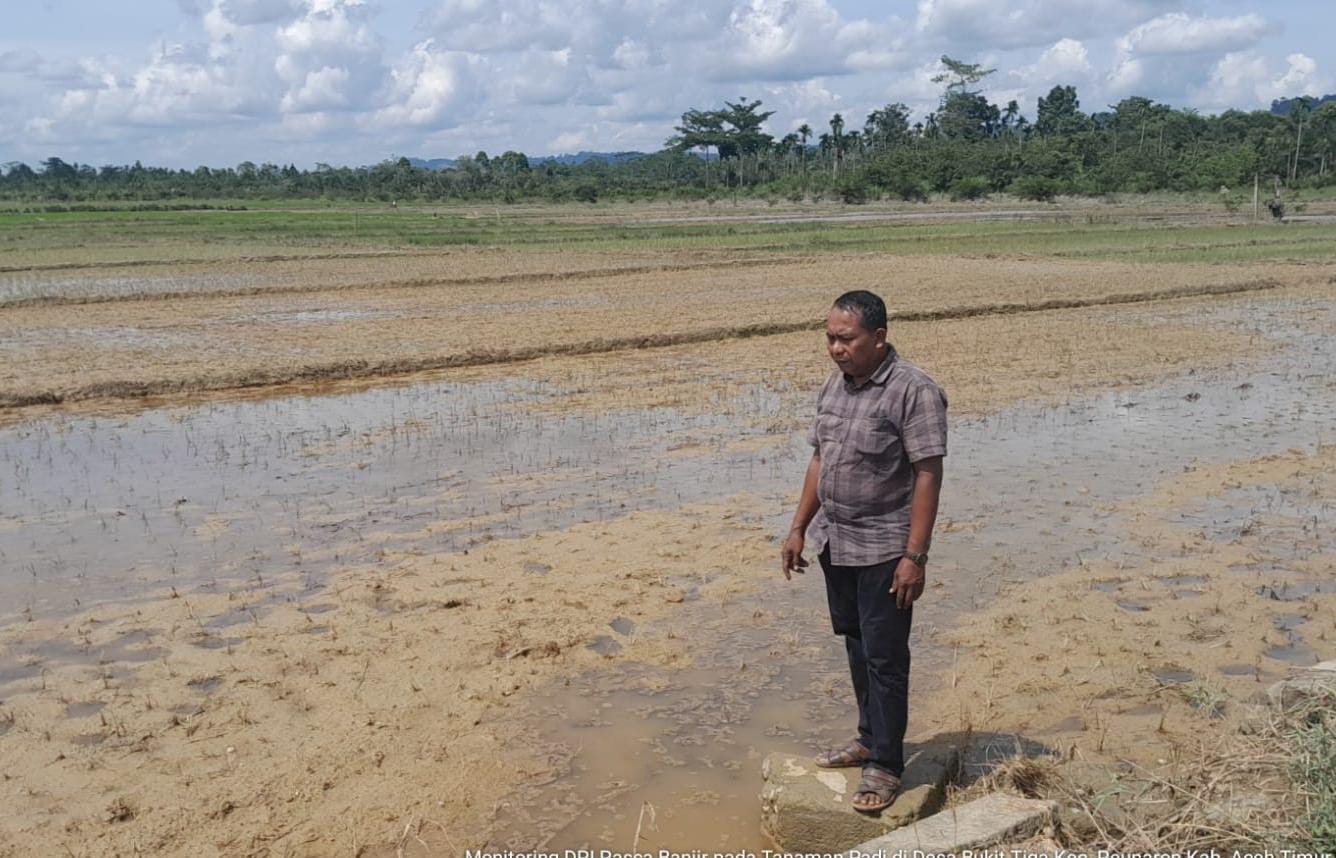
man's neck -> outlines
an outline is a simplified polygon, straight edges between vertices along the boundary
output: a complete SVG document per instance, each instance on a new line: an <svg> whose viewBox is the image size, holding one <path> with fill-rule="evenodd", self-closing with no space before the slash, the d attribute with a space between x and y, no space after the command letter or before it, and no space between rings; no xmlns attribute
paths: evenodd
<svg viewBox="0 0 1336 858"><path fill-rule="evenodd" d="M860 387L867 383L877 373L890 357L895 352L888 346L886 351L875 365L868 370L866 374L856 376L847 374L846 377L854 387Z"/></svg>

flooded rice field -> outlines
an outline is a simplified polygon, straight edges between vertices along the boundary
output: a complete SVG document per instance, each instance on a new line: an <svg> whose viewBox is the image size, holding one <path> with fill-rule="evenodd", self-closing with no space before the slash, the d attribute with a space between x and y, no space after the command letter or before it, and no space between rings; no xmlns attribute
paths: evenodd
<svg viewBox="0 0 1336 858"><path fill-rule="evenodd" d="M927 593L915 609L913 701L926 700L954 681L956 648L942 645L937 635L994 602L1007 585L1096 562L1121 574L1090 585L1111 594L1120 610L1136 613L1147 604L1200 597L1204 575L1143 575L1163 558L1129 529L1124 505L1184 471L1296 449L1311 452L1336 441L1336 351L1330 333L1314 334L1283 319L1258 320L1293 344L1282 359L1241 375L1177 378L1155 386L1051 408L1014 408L988 419L953 422L944 506L947 521L939 523ZM517 802L507 807L505 845L613 846L632 842L645 804L653 807L659 830L641 843L705 849L768 848L759 826L758 772L762 758L773 750L803 755L847 740L854 726L842 646L830 635L819 570L792 585L778 577L760 592L729 606L694 609L689 631L702 652L691 670L666 671L631 667L587 674L554 692L525 727L571 753L563 777L542 789L543 803ZM1277 527L1266 543L1278 565L1269 569L1287 593L1336 592L1330 566L1298 570L1285 560L1333 551L1336 507L1326 495L1299 496L1260 486L1216 496L1175 516L1177 523L1196 527L1205 513L1215 538L1230 540L1266 509ZM1275 681L1289 665L1307 665L1336 654L1329 640L1317 654L1296 632L1308 618L1295 614L1276 620L1285 640L1266 650L1267 663L1232 667L1255 682ZM939 707L925 706L931 720L916 719L911 705L910 737L952 732ZM1167 685L1214 680L1180 668L1160 668L1157 678ZM1085 722L1068 718L1039 737L1083 732ZM783 534L790 511L766 519L766 533ZM1254 593L1259 600L1281 598L1260 583ZM1257 579L1258 569L1234 569L1233 574ZM792 481L799 468L791 464L783 479ZM1330 322L1336 304L1319 311Z"/></svg>
<svg viewBox="0 0 1336 858"><path fill-rule="evenodd" d="M82 754L120 749L130 693L181 649L156 601L199 593L189 663L244 665L248 647L269 655L298 645L267 636L290 612L325 653L356 646L348 592L387 585L374 570L445 557L457 585L437 602L374 594L364 627L388 621L384 639L416 635L419 609L465 626L495 556L505 556L515 599L552 598L601 620L572 638L545 642L521 627L497 629L496 655L479 661L496 681L460 687L456 696L482 707L456 716L524 740L531 766L510 791L451 795L489 825L449 840L515 846L629 845L651 807L641 846L760 848L758 764L769 751L800 752L847 737L852 712L840 649L829 633L819 571L789 582L754 558L774 556L809 451L793 431L810 407L810 392L748 387L719 409L627 408L565 413L550 406L566 393L517 372L507 380L398 383L350 393L206 402L118 416L59 416L0 428L0 623L10 632L0 656L0 699L21 701L45 688L48 670L86 667L96 681L69 685L57 710L79 725L67 738ZM1279 454L1322 456L1336 438L1336 301L1279 298L1247 305L1203 306L1197 324L1279 345L1230 368L1193 372L1056 405L1024 404L953 422L944 501L926 594L915 613L912 739L963 728L947 699L963 673L962 644L949 636L1000 605L1012 587L1075 575L1093 613L1105 604L1111 624L1154 621L1163 611L1214 602L1219 570L1198 560L1216 545L1230 586L1243 587L1266 621L1258 653L1238 648L1205 665L1166 658L1145 670L1162 687L1264 680L1333 653L1306 600L1331 592L1332 501L1305 483L1241 482L1228 474L1197 493L1156 500L1167 483ZM601 606L595 588L560 595L569 556L505 548L592 527L573 550L615 552L612 571L643 556L684 560L637 597L609 587ZM239 688L235 667L175 671L174 718L200 718L212 732ZM85 640L22 631L103 606L144 604L146 621L104 640L96 633L105 616L79 621ZM1058 748L1095 719L1079 707L1028 725L1029 732ZM512 697L511 679L545 652L579 655L528 694ZM727 540L690 548L691 530L726 521L753 544L735 549ZM365 663L329 682L354 695L377 679L370 650ZM1153 724L1169 707L1145 700L1121 714ZM640 613L638 598L662 591L674 611ZM625 543L618 528L637 515L661 515ZM703 511L679 532L671 517L692 504ZM426 687L432 668L419 664L405 684ZM397 722L367 701L371 726ZM12 716L0 719L0 737L16 735ZM720 598L733 576L751 585ZM208 596L244 592L236 604Z"/></svg>
<svg viewBox="0 0 1336 858"><path fill-rule="evenodd" d="M0 596L8 616L67 611L100 600L134 598L168 586L184 589L293 572L314 576L334 565L364 562L392 548L455 553L492 538L537 532L624 515L629 509L668 508L717 497L729 487L782 485L800 451L778 444L760 455L744 450L711 457L673 455L683 444L707 438L737 440L723 418L661 410L557 416L523 408L545 396L543 387L516 382L393 386L337 397L296 397L147 411L129 418L78 418L0 429L0 466L7 472L0 516ZM779 406L754 395L743 404L755 413L768 413Z"/></svg>
<svg viewBox="0 0 1336 858"><path fill-rule="evenodd" d="M562 415L538 408L563 392L519 376L511 381L390 385L338 396L304 395L150 410L132 416L59 418L0 429L0 563L0 601L13 616L66 611L100 600L134 598L161 588L222 584L290 572L316 576L331 565L362 562L395 547L452 553L494 538L551 530L643 509L663 509L725 497L741 490L759 494L789 493L808 453L800 442L772 436L760 428L809 406L807 390L784 396L756 385L715 413L689 413L667 408ZM1099 543L1108 531L1098 502L1125 497L1186 464L1234 456L1242 434L1262 449L1318 443L1333 424L1325 367L1334 360L1325 334L1305 333L1280 304L1278 317L1253 320L1253 329L1288 344L1282 363L1227 382L1186 377L1164 386L1051 407L1017 409L953 425L952 480L948 518L973 521L987 510L1034 514L1066 506L1059 521L968 536L977 554L955 561L976 570L991 552L1021 566L1040 545L1046 559L1126 551ZM1207 530L1228 536L1243 498L1212 499L1200 515ZM1237 323L1237 308L1204 313L1201 324ZM1141 463L1132 469L1109 464L1120 458Z"/></svg>

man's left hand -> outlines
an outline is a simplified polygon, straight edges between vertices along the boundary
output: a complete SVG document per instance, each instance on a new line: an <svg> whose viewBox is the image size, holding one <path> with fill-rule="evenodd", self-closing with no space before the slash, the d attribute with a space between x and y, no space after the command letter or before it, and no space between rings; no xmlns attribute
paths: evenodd
<svg viewBox="0 0 1336 858"><path fill-rule="evenodd" d="M896 597L896 608L903 609L909 607L922 595L925 585L925 569L906 557L902 557L899 561L895 570L893 584L889 592Z"/></svg>

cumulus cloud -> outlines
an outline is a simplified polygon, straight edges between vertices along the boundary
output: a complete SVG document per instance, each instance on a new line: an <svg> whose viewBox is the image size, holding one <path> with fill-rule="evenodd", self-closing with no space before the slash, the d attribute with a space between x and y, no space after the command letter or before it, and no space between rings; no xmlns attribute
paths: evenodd
<svg viewBox="0 0 1336 858"><path fill-rule="evenodd" d="M306 71L303 78L285 93L280 103L280 110L285 113L320 112L329 110L346 108L350 103L346 91L351 74L343 67L323 66L319 68Z"/></svg>
<svg viewBox="0 0 1336 858"><path fill-rule="evenodd" d="M1031 47L1048 44L1059 38L1091 36L1108 32L1108 28L1127 26L1161 10L1182 5L1174 0L1001 0L918 0L915 26L919 35L935 43L957 49L981 48L996 49Z"/></svg>
<svg viewBox="0 0 1336 858"><path fill-rule="evenodd" d="M288 20L302 13L304 5L300 0L222 0L217 5L220 12L228 21L239 26L251 26Z"/></svg>
<svg viewBox="0 0 1336 858"><path fill-rule="evenodd" d="M1014 97L1031 116L1036 98L1060 83L1077 85L1083 104L1090 108L1134 94L1211 109L1263 105L1276 96L1331 91L1320 53L1273 49L1281 12L1204 14L1205 0L918 0L905 21L887 12L852 11L842 0L427 0L174 0L189 31L174 30L177 42L61 57L8 45L0 54L0 98L14 119L4 129L23 155L64 141L73 151L114 151L140 158L148 141L178 159L185 146L201 144L234 160L267 157L253 148L272 142L334 161L366 162L395 150L446 155L486 149L656 148L686 109L714 106L739 96L760 97L774 114L767 128L778 137L805 122L822 131L837 110L853 127L873 108L900 100L921 116L937 107L943 84L932 81L943 53L1000 70L981 84L986 96L1002 105ZM387 8L398 2L425 5L412 41L387 29Z"/></svg>
<svg viewBox="0 0 1336 858"><path fill-rule="evenodd" d="M1135 94L1164 99L1173 99L1200 87L1217 60L1224 52L1236 52L1257 45L1275 27L1259 15L1249 14L1231 17L1192 16L1175 12L1156 16L1137 25L1115 41L1115 56L1111 67L1105 78L1106 89L1112 98Z"/></svg>
<svg viewBox="0 0 1336 858"><path fill-rule="evenodd" d="M533 0L515 0L511 2L493 2L489 0L442 0L423 12L423 21L434 34L437 41L445 48L481 53L521 50L532 47L559 48L570 40L570 25L568 19L549 4ZM570 10L576 15L579 10Z"/></svg>
<svg viewBox="0 0 1336 858"><path fill-rule="evenodd" d="M467 57L461 53L440 51L432 39L417 45L392 71L387 103L374 115L374 124L404 125L425 128L438 128L456 125L462 118L462 111L472 100L474 84Z"/></svg>
<svg viewBox="0 0 1336 858"><path fill-rule="evenodd" d="M581 129L564 132L551 139L548 146L552 152L560 154L573 153L586 150L593 145L593 136L588 128Z"/></svg>
<svg viewBox="0 0 1336 858"><path fill-rule="evenodd" d="M37 71L42 63L42 58L37 52L31 49L17 49L0 53L0 74L9 73L28 73Z"/></svg>
<svg viewBox="0 0 1336 858"><path fill-rule="evenodd" d="M649 43L628 37L621 40L611 54L612 66L619 69L638 72L663 63L662 55Z"/></svg>
<svg viewBox="0 0 1336 858"><path fill-rule="evenodd" d="M553 105L573 101L589 103L589 99L595 98L588 69L576 59L571 48L555 51L534 50L525 52L509 78L514 101L523 105ZM606 102L605 98L596 100Z"/></svg>
<svg viewBox="0 0 1336 858"><path fill-rule="evenodd" d="M613 96L607 104L599 107L597 111L599 118L616 122L676 122L684 110L680 92L655 92L623 91Z"/></svg>
<svg viewBox="0 0 1336 858"><path fill-rule="evenodd" d="M886 50L897 42L888 30L865 20L846 21L826 0L750 0L735 7L720 38L704 51L711 59L706 71L714 80L794 80L849 73L857 67L903 63L894 50Z"/></svg>
<svg viewBox="0 0 1336 858"><path fill-rule="evenodd" d="M1197 105L1211 109L1225 109L1232 107L1247 109L1268 106L1272 100L1303 95L1318 96L1330 91L1332 80L1330 75L1324 74L1313 59L1302 53L1294 53L1286 57L1284 69L1276 69L1268 59L1254 52L1236 52L1225 55L1213 67L1205 85L1193 91L1193 100Z"/></svg>
<svg viewBox="0 0 1336 858"><path fill-rule="evenodd" d="M1192 17L1182 13L1171 13L1154 18L1133 28L1119 43L1119 51L1144 55L1168 54L1213 53L1238 50L1256 44L1271 28L1267 21L1257 14L1248 14L1235 17Z"/></svg>
<svg viewBox="0 0 1336 858"><path fill-rule="evenodd" d="M382 86L388 71L382 63L382 40L370 27L368 6L361 0L310 0L303 14L278 29L274 40L280 52L274 62L274 70L287 87L279 103L281 112L323 111L368 106L372 97Z"/></svg>

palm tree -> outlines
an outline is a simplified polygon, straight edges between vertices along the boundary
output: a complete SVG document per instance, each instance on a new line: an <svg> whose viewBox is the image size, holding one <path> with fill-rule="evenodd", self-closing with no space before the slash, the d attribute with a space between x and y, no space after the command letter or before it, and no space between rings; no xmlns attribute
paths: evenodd
<svg viewBox="0 0 1336 858"><path fill-rule="evenodd" d="M837 113L832 116L830 121L831 135L831 142L834 152L834 156L832 160L832 175L837 176L840 157L843 146L843 135L844 121L841 114Z"/></svg>
<svg viewBox="0 0 1336 858"><path fill-rule="evenodd" d="M812 129L807 123L803 123L796 131L801 139L801 161L804 193L806 190L806 181L807 177L806 164L806 154L808 150L808 140L812 133Z"/></svg>
<svg viewBox="0 0 1336 858"><path fill-rule="evenodd" d="M788 165L791 165L792 156L798 148L799 136L795 133L789 133L782 138L776 146L776 151L782 153L786 174Z"/></svg>

